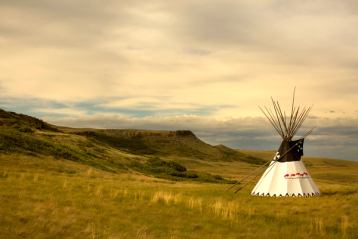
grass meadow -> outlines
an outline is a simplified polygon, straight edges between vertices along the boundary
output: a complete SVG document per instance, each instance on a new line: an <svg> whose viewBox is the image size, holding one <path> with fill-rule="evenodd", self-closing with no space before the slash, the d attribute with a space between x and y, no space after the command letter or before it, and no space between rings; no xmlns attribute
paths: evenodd
<svg viewBox="0 0 358 239"><path fill-rule="evenodd" d="M316 159L317 165L308 168L322 192L322 197L302 198L277 198L253 197L249 195L253 184L236 194L226 190L230 185L187 181L172 181L150 177L134 172L117 174L103 171L75 162L44 157L37 157L12 154L0 156L0 238L157 238L321 238L358 238L358 229L357 215L358 207L357 164L352 163L344 166L324 165L322 159ZM252 168L243 168L229 162L215 166L215 162L198 164L187 162L186 166L198 169L202 168L228 176L238 172L238 178L250 172ZM309 159L308 163L316 160Z"/></svg>

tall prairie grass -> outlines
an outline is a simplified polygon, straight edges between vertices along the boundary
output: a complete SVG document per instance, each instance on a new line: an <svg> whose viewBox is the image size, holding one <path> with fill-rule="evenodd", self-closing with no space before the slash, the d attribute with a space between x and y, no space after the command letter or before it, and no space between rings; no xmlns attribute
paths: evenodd
<svg viewBox="0 0 358 239"><path fill-rule="evenodd" d="M237 194L225 191L228 185L182 182L171 182L138 175L111 174L90 168L74 168L79 173L59 173L55 171L39 170L18 166L10 167L8 163L6 167L0 167L0 238L269 238L358 238L357 230L358 188L356 184L348 181L342 184L317 180L317 182L324 195L316 198L272 198L250 197L248 187Z"/></svg>

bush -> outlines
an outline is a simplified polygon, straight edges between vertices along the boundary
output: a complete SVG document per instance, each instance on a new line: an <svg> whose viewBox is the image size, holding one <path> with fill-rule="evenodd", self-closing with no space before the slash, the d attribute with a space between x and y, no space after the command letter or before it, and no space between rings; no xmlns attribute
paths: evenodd
<svg viewBox="0 0 358 239"><path fill-rule="evenodd" d="M187 171L187 169L182 165L178 163L173 161L168 161L170 162L167 162L169 167L176 170L176 171L183 172Z"/></svg>
<svg viewBox="0 0 358 239"><path fill-rule="evenodd" d="M199 175L193 172L186 172L186 178L198 178L199 176Z"/></svg>
<svg viewBox="0 0 358 239"><path fill-rule="evenodd" d="M172 161L166 161L162 160L159 158L152 158L147 161L147 164L152 170L157 171L167 171L168 173L171 172L184 172L188 170L182 165L176 162Z"/></svg>

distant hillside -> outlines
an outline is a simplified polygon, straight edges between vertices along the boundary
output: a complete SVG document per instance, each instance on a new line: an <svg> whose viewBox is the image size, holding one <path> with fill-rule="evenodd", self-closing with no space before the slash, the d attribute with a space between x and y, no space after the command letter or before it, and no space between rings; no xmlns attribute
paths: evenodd
<svg viewBox="0 0 358 239"><path fill-rule="evenodd" d="M170 160L182 160L217 162L241 162L251 164L263 164L264 160L224 146L211 146L198 138L189 130L169 131L138 130L128 129L124 130L114 129L79 129L54 126L34 117L0 110L0 154L21 154L39 157L52 157L56 159L64 159L74 161L112 172L116 172L132 170L148 174L154 174L163 172L178 176L196 178L194 173L183 171L182 166Z"/></svg>
<svg viewBox="0 0 358 239"><path fill-rule="evenodd" d="M165 156L169 156L171 155L211 161L243 161L249 163L259 164L263 162L262 159L248 155L224 146L213 146L204 142L195 136L191 131L187 130L172 131L134 130L129 129L125 130L117 130L113 129L103 130L87 130L67 129L66 132L84 136L97 142L106 145L135 154L139 154Z"/></svg>

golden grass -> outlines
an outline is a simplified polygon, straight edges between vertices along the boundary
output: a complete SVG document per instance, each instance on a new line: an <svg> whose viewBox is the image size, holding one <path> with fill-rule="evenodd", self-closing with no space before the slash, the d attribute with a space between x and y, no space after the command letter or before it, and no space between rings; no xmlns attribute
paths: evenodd
<svg viewBox="0 0 358 239"><path fill-rule="evenodd" d="M358 185L348 181L341 184L332 181L317 180L324 196L315 198L265 198L249 196L249 187L236 194L225 190L227 185L180 182L172 182L150 178L140 175L110 174L71 163L64 166L75 168L78 173L74 174L59 173L53 170L46 171L31 165L28 161L24 166L18 161L14 164L0 162L0 238L199 238L281 238L290 236L290 238L357 238L356 229L358 225L356 212L358 208ZM339 174L346 172L336 169ZM48 164L57 163L48 160Z"/></svg>

